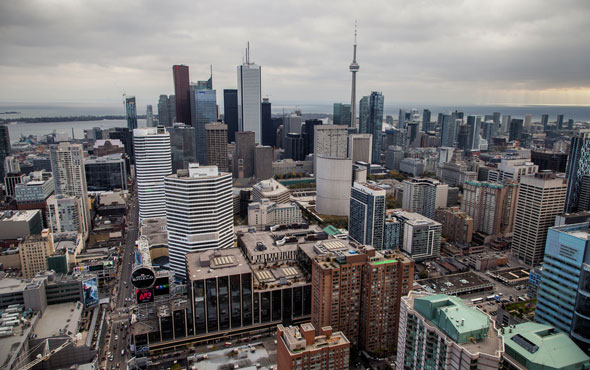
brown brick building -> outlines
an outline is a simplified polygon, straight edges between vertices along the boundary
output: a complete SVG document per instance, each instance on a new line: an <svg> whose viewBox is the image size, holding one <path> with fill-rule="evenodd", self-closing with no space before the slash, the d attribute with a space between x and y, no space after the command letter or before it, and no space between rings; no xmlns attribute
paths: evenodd
<svg viewBox="0 0 590 370"><path fill-rule="evenodd" d="M361 246L341 240L330 239L312 244L300 246L303 253L311 260L312 278L312 324L317 328L330 326L335 330L342 331L352 345L371 352L394 349L397 338L397 321L401 296L408 293L413 284L414 262L390 251L377 251L371 246Z"/></svg>
<svg viewBox="0 0 590 370"><path fill-rule="evenodd" d="M435 212L435 220L441 223L442 228L441 234L449 241L460 243L471 243L473 232L473 218L468 215L465 212L461 211L459 207L451 207L447 208L437 209Z"/></svg>
<svg viewBox="0 0 590 370"><path fill-rule="evenodd" d="M322 327L319 331L320 335L316 337L316 331L313 325L309 323L305 323L297 327L292 326L284 327L281 323L277 327L277 366L280 370L303 369L322 369L337 370L349 368L349 361L350 343L342 332L333 332L331 327Z"/></svg>

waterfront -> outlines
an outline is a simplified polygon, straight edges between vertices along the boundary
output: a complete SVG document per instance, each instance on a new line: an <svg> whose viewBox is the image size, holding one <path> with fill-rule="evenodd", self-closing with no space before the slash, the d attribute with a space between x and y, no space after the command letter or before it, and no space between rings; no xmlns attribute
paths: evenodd
<svg viewBox="0 0 590 370"><path fill-rule="evenodd" d="M43 135L55 132L67 134L71 139L73 130L75 139L80 139L84 138L84 130L93 128L94 127L99 127L102 129L106 129L114 127L126 127L126 120L99 120L97 121L80 121L58 122L21 123L15 123L7 125L9 129L10 138L11 142L18 142L21 136L38 135ZM145 120L138 119L138 123L139 127L145 127Z"/></svg>

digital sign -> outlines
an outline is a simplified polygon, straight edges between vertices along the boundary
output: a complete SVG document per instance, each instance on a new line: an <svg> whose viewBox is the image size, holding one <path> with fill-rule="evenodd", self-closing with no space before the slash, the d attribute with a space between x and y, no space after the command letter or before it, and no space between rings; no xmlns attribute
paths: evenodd
<svg viewBox="0 0 590 370"><path fill-rule="evenodd" d="M98 304L98 289L97 278L95 277L90 279L89 279L82 282L84 303L85 307L90 307Z"/></svg>
<svg viewBox="0 0 590 370"><path fill-rule="evenodd" d="M154 301L154 296L153 289L137 289L136 291L136 295L137 303L149 303Z"/></svg>
<svg viewBox="0 0 590 370"><path fill-rule="evenodd" d="M153 286L154 294L155 296L159 296L168 294L170 293L169 278L167 277L158 277L155 281Z"/></svg>
<svg viewBox="0 0 590 370"><path fill-rule="evenodd" d="M131 282L136 288L141 289L146 289L152 287L155 281L155 274L153 270L147 267L140 267L136 269L131 273Z"/></svg>

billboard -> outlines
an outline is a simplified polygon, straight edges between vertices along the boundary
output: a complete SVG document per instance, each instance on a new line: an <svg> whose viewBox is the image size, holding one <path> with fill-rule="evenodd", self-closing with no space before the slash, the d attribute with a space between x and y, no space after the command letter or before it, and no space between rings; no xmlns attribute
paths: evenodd
<svg viewBox="0 0 590 370"><path fill-rule="evenodd" d="M154 301L154 296L153 289L149 288L151 289L136 289L136 293L137 303L149 303Z"/></svg>
<svg viewBox="0 0 590 370"><path fill-rule="evenodd" d="M84 303L85 307L90 307L98 304L98 281L96 277L89 279L82 282Z"/></svg>
<svg viewBox="0 0 590 370"><path fill-rule="evenodd" d="M145 267L140 267L132 271L131 276L131 282L136 288L141 289L145 289L149 288L154 284L155 280L155 272L151 268Z"/></svg>
<svg viewBox="0 0 590 370"><path fill-rule="evenodd" d="M155 281L153 287L155 296L165 295L170 293L170 290L169 279L166 275L165 277L158 277Z"/></svg>

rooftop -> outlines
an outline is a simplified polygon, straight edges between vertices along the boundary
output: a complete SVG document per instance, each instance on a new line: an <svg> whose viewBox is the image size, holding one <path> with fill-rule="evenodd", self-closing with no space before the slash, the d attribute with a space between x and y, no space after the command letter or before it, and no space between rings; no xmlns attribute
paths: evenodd
<svg viewBox="0 0 590 370"><path fill-rule="evenodd" d="M200 280L210 278L248 273L252 272L247 260L242 254L239 248L230 248L221 250L210 250L201 252L189 253L186 255L187 267L187 272L190 280Z"/></svg>
<svg viewBox="0 0 590 370"><path fill-rule="evenodd" d="M488 280L473 272L466 272L464 273L454 274L433 278L418 280L417 283L421 285L425 290L431 293L442 293L452 295L457 295L468 294L481 289L486 289L493 290L494 284Z"/></svg>
<svg viewBox="0 0 590 370"><path fill-rule="evenodd" d="M6 277L0 279L0 295L23 291L26 285L26 284L23 280L12 278L6 278Z"/></svg>
<svg viewBox="0 0 590 370"><path fill-rule="evenodd" d="M582 368L582 363L590 367L590 359L565 333L555 330L552 326L538 323L528 322L505 328L503 336L506 351L505 356L514 361L516 358L528 369L534 370L539 369Z"/></svg>
<svg viewBox="0 0 590 370"><path fill-rule="evenodd" d="M44 338L63 335L74 335L78 333L78 327L83 309L82 303L78 302L70 302L66 303L58 304L48 306L35 327L34 332L38 338Z"/></svg>
<svg viewBox="0 0 590 370"><path fill-rule="evenodd" d="M292 326L284 327L282 324L277 327L282 333L281 339L283 340L287 349L292 353L298 353L304 351L315 351L322 348L349 344L349 342L342 332L337 332L333 333L331 326L321 328L319 336L315 336L315 327L310 323L305 323L300 325L300 327Z"/></svg>
<svg viewBox="0 0 590 370"><path fill-rule="evenodd" d="M498 356L503 347L502 340L498 335L493 323L488 316L478 310L467 307L460 298L443 294L435 295L425 295L420 293L412 292L406 297L401 299L405 301L413 308L422 315L429 325L437 328L451 340L459 344L471 354L482 353L494 356Z"/></svg>
<svg viewBox="0 0 590 370"><path fill-rule="evenodd" d="M253 186L253 189L263 194L267 197L277 196L281 194L289 191L290 190L277 181L273 179L264 180L259 182Z"/></svg>
<svg viewBox="0 0 590 370"><path fill-rule="evenodd" d="M151 218L143 219L140 224L140 235L147 239L149 246L163 245L167 245L168 241L167 226L165 217L160 217L158 218Z"/></svg>
<svg viewBox="0 0 590 370"><path fill-rule="evenodd" d="M587 222L581 222L583 223L569 224L570 225L556 226L549 229L562 233L570 235L578 239L586 240L590 240L590 224Z"/></svg>
<svg viewBox="0 0 590 370"><path fill-rule="evenodd" d="M17 222L29 221L36 215L41 212L38 210L21 210L19 211L5 211L0 213L0 221Z"/></svg>

